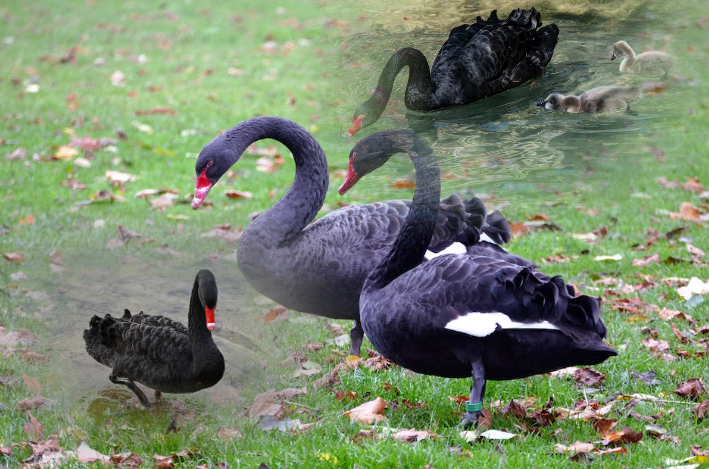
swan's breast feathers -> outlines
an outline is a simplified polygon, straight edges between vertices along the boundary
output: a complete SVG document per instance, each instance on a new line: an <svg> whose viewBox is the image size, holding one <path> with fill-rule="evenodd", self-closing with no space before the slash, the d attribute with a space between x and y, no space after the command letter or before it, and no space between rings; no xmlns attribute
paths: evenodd
<svg viewBox="0 0 709 469"><path fill-rule="evenodd" d="M508 316L501 312L471 312L447 323L443 328L463 333L476 337L485 337L500 329L506 330L513 329L534 329L557 330L559 329L547 321L532 323L523 323L514 321Z"/></svg>

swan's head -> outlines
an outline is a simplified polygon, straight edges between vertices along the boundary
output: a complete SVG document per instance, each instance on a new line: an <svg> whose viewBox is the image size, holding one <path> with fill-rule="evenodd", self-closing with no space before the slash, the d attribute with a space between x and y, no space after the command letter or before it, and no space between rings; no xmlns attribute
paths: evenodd
<svg viewBox="0 0 709 469"><path fill-rule="evenodd" d="M198 292L199 299L205 311L207 327L210 331L215 329L216 325L215 318L215 310L217 303L218 291L215 278L213 274L210 270L204 269L197 274Z"/></svg>
<svg viewBox="0 0 709 469"><path fill-rule="evenodd" d="M197 179L194 195L191 205L195 210L201 205L212 187L227 171L235 159L230 145L225 144L227 138L226 134L222 134L203 148L198 157L195 168Z"/></svg>
<svg viewBox="0 0 709 469"><path fill-rule="evenodd" d="M382 106L380 105L376 106L372 104L371 99L358 106L354 113L350 127L342 136L348 138L353 136L364 127L374 124L382 113L386 105L386 100Z"/></svg>
<svg viewBox="0 0 709 469"><path fill-rule="evenodd" d="M415 135L412 131L396 129L378 132L368 136L357 143L350 153L348 172L345 180L338 191L342 196L363 177L385 164L392 155L401 152L409 152L415 145Z"/></svg>
<svg viewBox="0 0 709 469"><path fill-rule="evenodd" d="M614 42L612 55L610 59L612 61L619 57L627 57L631 55L630 53L632 49L630 47L625 41L619 41L615 43Z"/></svg>
<svg viewBox="0 0 709 469"><path fill-rule="evenodd" d="M547 109L554 110L562 110L566 109L564 101L565 97L558 93L552 93L545 99L540 101L536 101L534 105L541 106Z"/></svg>

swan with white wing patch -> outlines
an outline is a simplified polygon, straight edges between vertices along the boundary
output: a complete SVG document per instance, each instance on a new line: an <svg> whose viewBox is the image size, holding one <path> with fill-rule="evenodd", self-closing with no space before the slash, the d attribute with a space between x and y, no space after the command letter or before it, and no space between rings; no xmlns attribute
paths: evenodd
<svg viewBox="0 0 709 469"><path fill-rule="evenodd" d="M535 329L558 330L559 328L547 321L532 323L515 322L502 312L472 312L455 319L446 324L444 328L477 337L486 337L498 330L521 329Z"/></svg>

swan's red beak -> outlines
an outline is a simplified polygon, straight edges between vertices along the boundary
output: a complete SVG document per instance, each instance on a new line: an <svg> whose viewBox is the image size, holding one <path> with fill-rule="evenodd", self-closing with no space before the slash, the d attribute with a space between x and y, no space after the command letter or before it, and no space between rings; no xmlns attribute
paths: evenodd
<svg viewBox="0 0 709 469"><path fill-rule="evenodd" d="M206 318L207 323L207 327L210 331L214 330L216 326L215 317L215 308L210 308L205 306Z"/></svg>
<svg viewBox="0 0 709 469"><path fill-rule="evenodd" d="M199 176L197 180L196 186L193 199L191 203L192 208L196 210L203 202L213 185L210 180L206 176L206 168Z"/></svg>
<svg viewBox="0 0 709 469"><path fill-rule="evenodd" d="M343 137L347 137L349 138L355 135L358 131L362 129L363 126L362 121L365 116L366 115L360 115L360 116L352 120L351 126L350 127L348 131L343 134Z"/></svg>
<svg viewBox="0 0 709 469"><path fill-rule="evenodd" d="M348 172L345 180L338 190L339 195L343 195L350 189L358 182L360 178L357 174L353 167L352 159L350 159Z"/></svg>

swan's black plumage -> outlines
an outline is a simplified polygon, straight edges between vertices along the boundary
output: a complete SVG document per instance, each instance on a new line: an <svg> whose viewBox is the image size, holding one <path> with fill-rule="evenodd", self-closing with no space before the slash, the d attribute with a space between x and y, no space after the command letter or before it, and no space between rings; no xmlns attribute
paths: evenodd
<svg viewBox="0 0 709 469"><path fill-rule="evenodd" d="M439 171L430 147L415 134L398 131L385 131L371 135L357 144L352 151L356 158L379 160L386 150L369 159L366 150L394 147L409 153L416 169L416 188L412 207L392 249L365 281L360 298L361 321L366 334L378 351L394 362L419 373L456 378L473 376L470 405L464 423L476 423L483 397L486 379L503 380L520 378L578 364L592 365L618 353L602 343L607 331L601 320L598 300L585 295L574 297L572 289L559 277L551 277L539 272L527 260L510 255L500 248L471 250L466 254L445 255L423 263L425 249L432 232L440 191ZM402 139L410 139L408 146L401 144Z"/></svg>
<svg viewBox="0 0 709 469"><path fill-rule="evenodd" d="M439 51L430 69L423 53L413 48L405 48L395 52L385 66L372 97L357 108L348 134L353 135L360 129L376 122L385 109L391 93L395 77L403 67L409 66L409 76L404 99L407 108L416 111L430 111L455 106L466 105L517 86L530 79L542 76L552 56L557 40L559 31L554 23L541 28L541 15L533 8L529 10L515 10L505 19L501 21L494 10L486 21L478 16L475 23L458 26L451 31L448 38Z"/></svg>
<svg viewBox="0 0 709 469"><path fill-rule="evenodd" d="M222 378L224 371L224 358L214 342L208 327L207 308L212 314L217 302L217 288L215 278L210 270L201 270L196 276L190 301L187 327L165 316L133 315L126 309L122 318L113 318L109 313L104 317L94 316L90 321L89 329L84 330L83 335L88 353L96 360L113 369L110 378L112 382L125 385L134 391L143 405L150 408L148 397L134 384L135 380L158 392L181 393L190 393L213 386Z"/></svg>
<svg viewBox="0 0 709 469"><path fill-rule="evenodd" d="M284 143L292 153L296 165L295 180L286 195L275 205L255 219L244 232L238 247L238 264L245 278L258 292L291 309L331 318L355 320L355 326L351 332L350 354L359 355L363 334L359 321L359 297L362 284L370 271L390 249L410 208L410 201L391 201L349 206L334 211L312 223L325 198L329 176L325 154L315 139L302 127L286 119L271 117L256 117L240 124L216 138L201 151L196 164L198 179L192 206L197 208L213 185L234 165L249 145L260 139L271 138ZM454 195L439 203L431 248L437 252L454 242L462 242L467 245L477 242L481 233L485 232L496 242L506 242L510 236L510 227L498 212L486 217L484 205L476 198L465 201Z"/></svg>

